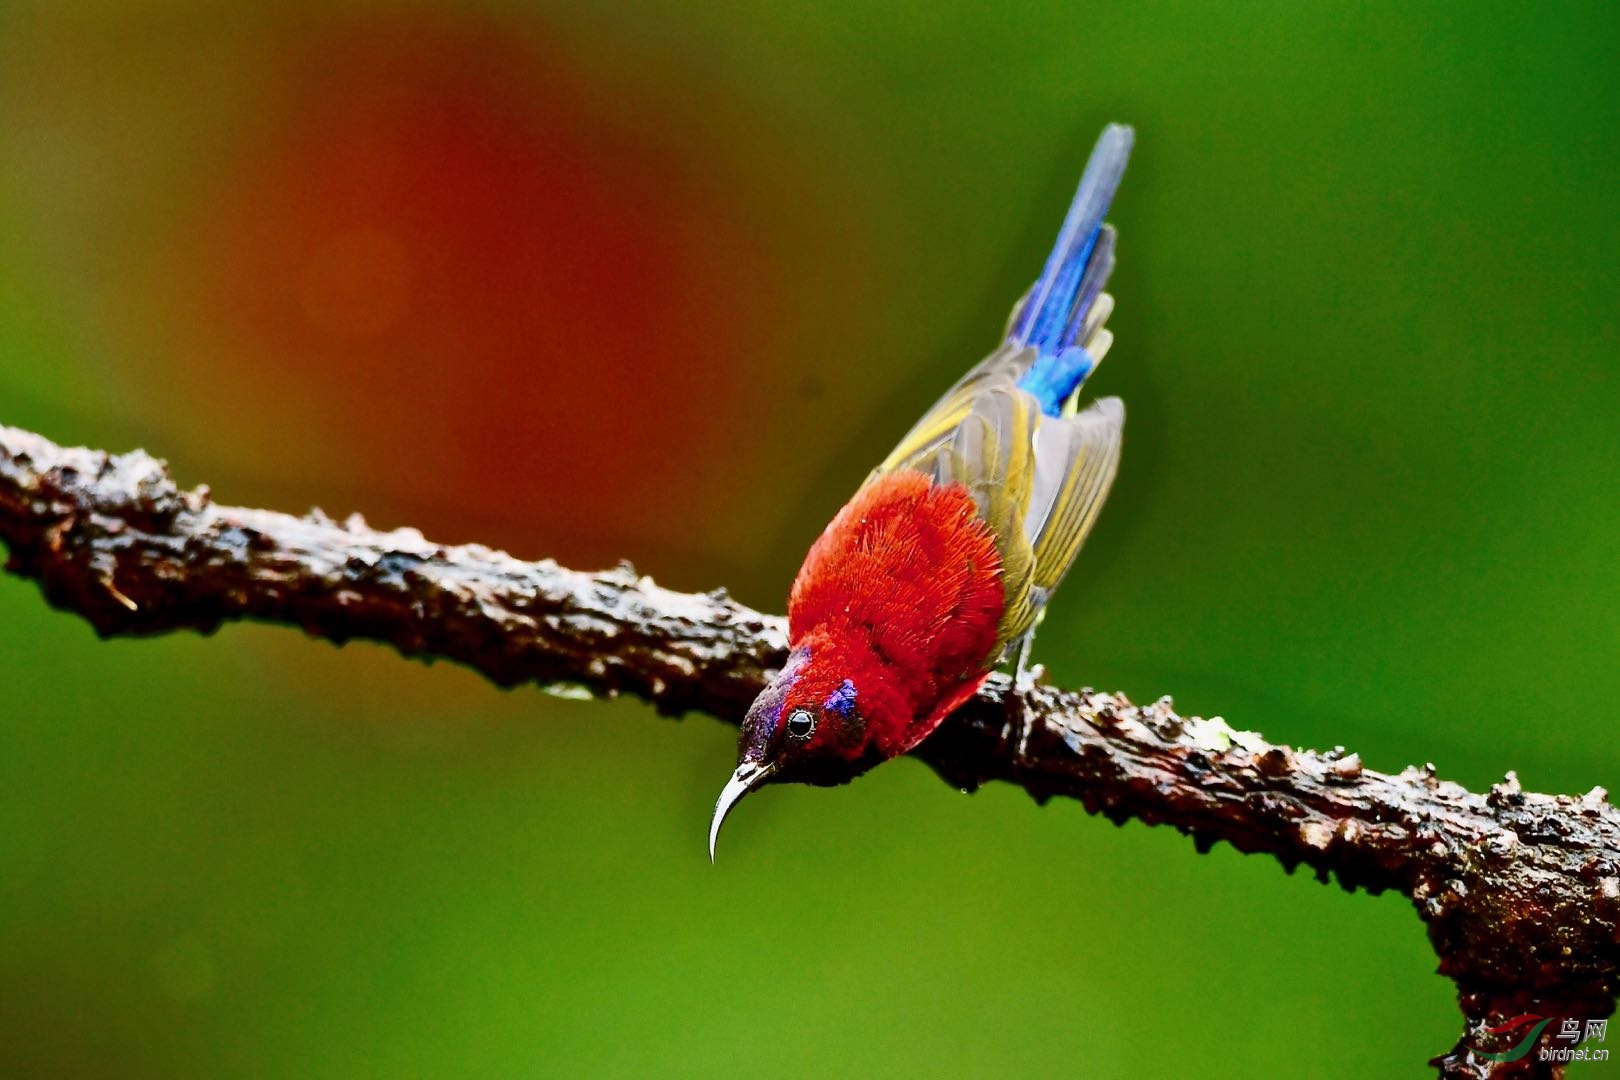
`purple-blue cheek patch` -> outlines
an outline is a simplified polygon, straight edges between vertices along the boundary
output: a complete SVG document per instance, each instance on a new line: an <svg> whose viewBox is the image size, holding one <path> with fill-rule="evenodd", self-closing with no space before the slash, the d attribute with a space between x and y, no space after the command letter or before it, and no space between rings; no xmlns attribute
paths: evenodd
<svg viewBox="0 0 1620 1080"><path fill-rule="evenodd" d="M826 700L823 705L824 709L847 717L854 710L857 693L852 680L846 679Z"/></svg>

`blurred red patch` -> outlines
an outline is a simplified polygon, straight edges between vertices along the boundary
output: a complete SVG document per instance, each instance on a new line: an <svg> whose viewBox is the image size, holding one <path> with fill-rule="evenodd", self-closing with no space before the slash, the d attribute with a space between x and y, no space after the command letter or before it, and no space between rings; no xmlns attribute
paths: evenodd
<svg viewBox="0 0 1620 1080"><path fill-rule="evenodd" d="M228 362L200 374L194 389L240 422L244 437L296 468L325 473L336 489L380 493L430 531L457 537L479 534L537 553L601 561L625 553L624 536L653 533L673 514L688 519L719 492L711 471L730 449L733 397L750 332L744 313L762 310L767 268L700 166L642 115L609 127L602 88L623 73L580 74L528 41L429 21L327 36L290 53L289 89L262 138L254 140L188 247L212 351Z"/></svg>

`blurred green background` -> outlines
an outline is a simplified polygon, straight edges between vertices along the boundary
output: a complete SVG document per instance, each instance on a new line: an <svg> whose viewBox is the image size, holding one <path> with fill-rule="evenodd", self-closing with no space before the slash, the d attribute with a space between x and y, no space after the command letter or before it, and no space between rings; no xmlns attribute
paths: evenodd
<svg viewBox="0 0 1620 1080"><path fill-rule="evenodd" d="M1620 476L1620 20L1610 5L863 4L570 6L9 3L0 13L0 416L64 442L151 450L228 502L349 513L590 567L625 558L675 588L726 586L747 603L777 611L808 541L916 414L995 341L1010 302L1033 279L1096 132L1114 118L1136 124L1139 149L1112 216L1121 231L1115 349L1093 384L1130 405L1124 464L1106 515L1045 625L1038 652L1056 682L1159 696L1296 744L1355 747L1378 769L1433 760L1444 776L1481 787L1511 768L1538 790L1620 787L1616 476ZM733 731L702 716L671 723L634 702L576 704L268 626L108 644L7 577L0 602L0 1076L187 1078L609 1075L1412 1075L1456 1036L1455 1004L1405 899L1346 894L1223 847L1203 858L1172 831L1110 824L1001 786L964 798L908 760L839 790L774 789L736 814L715 868L702 850L711 801L733 763Z"/></svg>

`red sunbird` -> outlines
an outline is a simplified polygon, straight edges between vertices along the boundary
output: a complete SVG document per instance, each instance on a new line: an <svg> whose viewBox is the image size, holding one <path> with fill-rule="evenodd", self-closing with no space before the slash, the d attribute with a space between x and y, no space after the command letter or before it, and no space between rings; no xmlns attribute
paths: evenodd
<svg viewBox="0 0 1620 1080"><path fill-rule="evenodd" d="M1078 553L1107 496L1119 460L1124 410L1119 398L1104 398L1079 411L1079 390L1113 341L1104 324L1114 302L1103 289L1114 263L1115 230L1103 221L1132 149L1132 129L1111 124L1099 138L1040 278L1014 308L1003 342L929 410L835 517L812 546L792 586L788 605L790 652L784 666L751 706L742 725L738 766L718 799L710 827L710 855L727 812L746 794L768 782L839 784L914 747L978 690L988 674L1017 651L1018 686L1025 689L1029 645L1045 605Z"/></svg>

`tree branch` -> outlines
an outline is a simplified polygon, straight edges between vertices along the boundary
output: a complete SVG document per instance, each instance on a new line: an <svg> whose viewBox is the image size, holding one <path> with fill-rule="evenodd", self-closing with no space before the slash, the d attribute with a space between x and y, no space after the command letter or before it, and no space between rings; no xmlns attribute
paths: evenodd
<svg viewBox="0 0 1620 1080"><path fill-rule="evenodd" d="M1486 1032L1523 1013L1585 1019L1609 1016L1620 981L1620 814L1599 788L1581 798L1523 793L1512 775L1483 796L1436 778L1431 767L1386 774L1364 768L1355 754L1292 749L1210 719L1177 716L1169 698L1137 707L1118 694L1040 688L1021 702L999 676L915 752L949 782L967 790L996 779L1023 786L1040 802L1061 794L1120 824L1131 818L1188 832L1200 851L1223 839L1241 851L1273 854L1290 872L1301 863L1351 889L1395 889L1413 900L1446 975L1455 980L1467 1025L1455 1049L1433 1060L1444 1077L1559 1076L1561 1065L1539 1061L1536 1049L1553 1045L1559 1024L1547 1024L1532 1052L1508 1064L1481 1055L1511 1051L1530 1028ZM478 545L436 546L415 530L373 531L357 515L339 524L318 511L304 517L216 504L206 489L180 490L162 463L140 451L123 455L60 447L37 435L0 425L0 539L9 547L8 571L37 581L50 604L86 618L102 636L155 634L185 628L210 633L226 620L251 619L293 625L336 643L358 637L390 643L406 656L443 657L469 665L504 687L531 681L561 693L633 694L669 713L698 709L735 725L786 649L784 621L737 604L721 590L694 596L662 589L627 566L595 574L524 561Z"/></svg>

